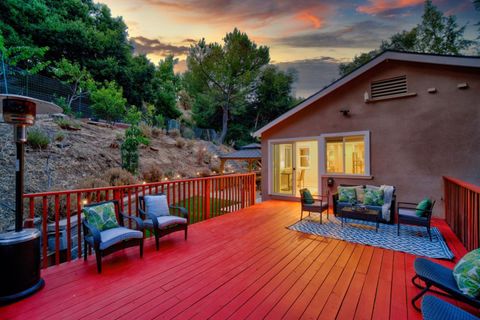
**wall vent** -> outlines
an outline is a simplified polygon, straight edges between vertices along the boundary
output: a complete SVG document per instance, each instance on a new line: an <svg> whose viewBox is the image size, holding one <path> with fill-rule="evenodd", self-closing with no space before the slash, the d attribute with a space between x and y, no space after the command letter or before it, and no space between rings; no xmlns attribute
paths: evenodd
<svg viewBox="0 0 480 320"><path fill-rule="evenodd" d="M371 84L371 99L382 98L386 98L390 96L394 96L408 93L407 92L407 80L406 75L397 77L383 80L373 81Z"/></svg>

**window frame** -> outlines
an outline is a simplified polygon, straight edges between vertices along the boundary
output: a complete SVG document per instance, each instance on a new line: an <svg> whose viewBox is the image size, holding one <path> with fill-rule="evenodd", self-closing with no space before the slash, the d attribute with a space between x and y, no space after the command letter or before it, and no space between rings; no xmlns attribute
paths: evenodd
<svg viewBox="0 0 480 320"><path fill-rule="evenodd" d="M322 155L319 160L320 160L320 172L322 176L337 177L371 177L370 164L370 131L353 131L351 132L344 132L321 134L320 137L320 151ZM365 170L364 174L359 174L345 173L345 165L343 169L344 173L328 173L326 169L326 160L327 152L326 148L327 144L327 139L332 138L344 138L351 136L364 136L365 160ZM343 154L343 161L345 161L345 154Z"/></svg>

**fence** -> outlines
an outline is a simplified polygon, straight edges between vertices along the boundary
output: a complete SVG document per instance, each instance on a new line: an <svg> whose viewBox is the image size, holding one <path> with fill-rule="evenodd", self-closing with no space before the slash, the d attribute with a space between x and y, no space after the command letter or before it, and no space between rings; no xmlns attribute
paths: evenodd
<svg viewBox="0 0 480 320"><path fill-rule="evenodd" d="M476 249L480 247L479 227L480 221L480 187L451 177L443 177L444 185L444 194L445 216L446 221L468 251Z"/></svg>
<svg viewBox="0 0 480 320"><path fill-rule="evenodd" d="M41 217L40 229L42 234L42 266L45 268L53 264L57 265L63 262L82 257L81 212L83 205L92 202L115 199L120 202L120 206L126 214L138 216L139 195L153 194L161 192L167 195L169 203L185 207L189 213L190 223L194 223L205 220L250 206L255 203L255 173L224 175L192 179L166 181L153 183L101 188L57 191L31 194L24 195L25 207L29 217L26 222L27 227L33 227L36 215ZM128 224L131 228L131 218Z"/></svg>
<svg viewBox="0 0 480 320"><path fill-rule="evenodd" d="M71 90L69 86L56 79L36 74L32 75L19 68L10 66L6 66L6 79L0 67L0 93L7 93L7 86L8 88L8 93L28 96L42 100L56 103L59 98L63 98L67 100L71 94ZM84 97L74 100L71 107L73 112L82 115L82 117L90 117L91 115L90 105L88 97Z"/></svg>
<svg viewBox="0 0 480 320"><path fill-rule="evenodd" d="M213 129L194 127L196 126L187 126L174 119L167 119L167 132L174 130L179 130L182 135L186 138L190 138L190 139L194 138L203 140L208 141L216 141L218 138L218 133Z"/></svg>

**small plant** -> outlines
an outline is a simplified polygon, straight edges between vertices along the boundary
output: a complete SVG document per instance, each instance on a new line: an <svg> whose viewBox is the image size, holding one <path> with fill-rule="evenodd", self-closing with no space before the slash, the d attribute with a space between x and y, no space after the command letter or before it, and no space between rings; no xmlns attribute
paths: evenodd
<svg viewBox="0 0 480 320"><path fill-rule="evenodd" d="M197 164L201 165L205 163L205 160L207 155L207 151L206 147L200 145L196 155L197 160Z"/></svg>
<svg viewBox="0 0 480 320"><path fill-rule="evenodd" d="M68 103L66 98L64 97L56 97L55 102L56 104L62 108L63 114L68 115L72 115L72 110Z"/></svg>
<svg viewBox="0 0 480 320"><path fill-rule="evenodd" d="M191 128L187 127L186 126L183 130L183 137L189 139L193 139L195 138L195 134L193 130Z"/></svg>
<svg viewBox="0 0 480 320"><path fill-rule="evenodd" d="M80 129L80 125L78 122L66 118L62 118L55 120L55 122L60 128L67 130L78 130Z"/></svg>
<svg viewBox="0 0 480 320"><path fill-rule="evenodd" d="M50 140L47 134L38 129L33 129L28 131L27 136L27 144L34 149L43 149L47 148L50 142Z"/></svg>
<svg viewBox="0 0 480 320"><path fill-rule="evenodd" d="M165 118L160 114L159 114L154 117L154 122L155 126L161 129L163 129L165 126Z"/></svg>
<svg viewBox="0 0 480 320"><path fill-rule="evenodd" d="M65 138L65 134L64 133L60 131L61 132L57 132L55 135L54 140L58 142L62 142Z"/></svg>
<svg viewBox="0 0 480 320"><path fill-rule="evenodd" d="M168 134L173 138L179 137L181 135L179 130L177 129L171 129L173 130L169 130Z"/></svg>
<svg viewBox="0 0 480 320"><path fill-rule="evenodd" d="M149 144L149 140L144 137L141 132L138 126L133 125L125 131L125 139L121 146L121 152L122 168L130 172L131 174L135 174L137 172L139 164L139 157L138 148L140 144Z"/></svg>
<svg viewBox="0 0 480 320"><path fill-rule="evenodd" d="M156 166L153 165L142 171L142 176L144 181L147 182L158 182L162 180L163 176L163 174L161 170Z"/></svg>
<svg viewBox="0 0 480 320"><path fill-rule="evenodd" d="M182 137L177 137L175 141L176 146L181 149L185 147L186 143L185 139L181 138Z"/></svg>
<svg viewBox="0 0 480 320"><path fill-rule="evenodd" d="M121 186L135 184L137 181L133 175L129 172L128 171L121 168L112 168L108 170L107 170L103 176L103 180L107 182L110 186Z"/></svg>
<svg viewBox="0 0 480 320"><path fill-rule="evenodd" d="M145 123L141 123L139 126L140 132L141 130L141 135L146 138L151 138L152 136L152 129L149 125Z"/></svg>
<svg viewBox="0 0 480 320"><path fill-rule="evenodd" d="M212 173L209 169L204 168L206 169L202 169L199 173L200 176L203 177L207 177L213 174Z"/></svg>
<svg viewBox="0 0 480 320"><path fill-rule="evenodd" d="M125 120L126 123L133 125L138 125L140 122L142 118L142 112L139 110L138 110L136 106L131 106L127 111L127 113L124 120Z"/></svg>
<svg viewBox="0 0 480 320"><path fill-rule="evenodd" d="M160 137L160 136L163 132L163 130L159 128L155 127L153 127L151 131L152 137L156 138Z"/></svg>

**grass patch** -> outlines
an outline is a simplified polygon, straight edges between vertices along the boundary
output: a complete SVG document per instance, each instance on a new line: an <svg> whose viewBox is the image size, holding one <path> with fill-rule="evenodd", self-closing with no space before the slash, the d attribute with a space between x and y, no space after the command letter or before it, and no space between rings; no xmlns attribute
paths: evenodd
<svg viewBox="0 0 480 320"><path fill-rule="evenodd" d="M202 196L194 196L189 198L182 201L176 203L175 205L183 207L189 209L190 215L190 222L193 223L204 220L203 213L204 212L205 198ZM222 209L238 203L239 202L218 198L210 197L210 218L221 215L225 213Z"/></svg>

